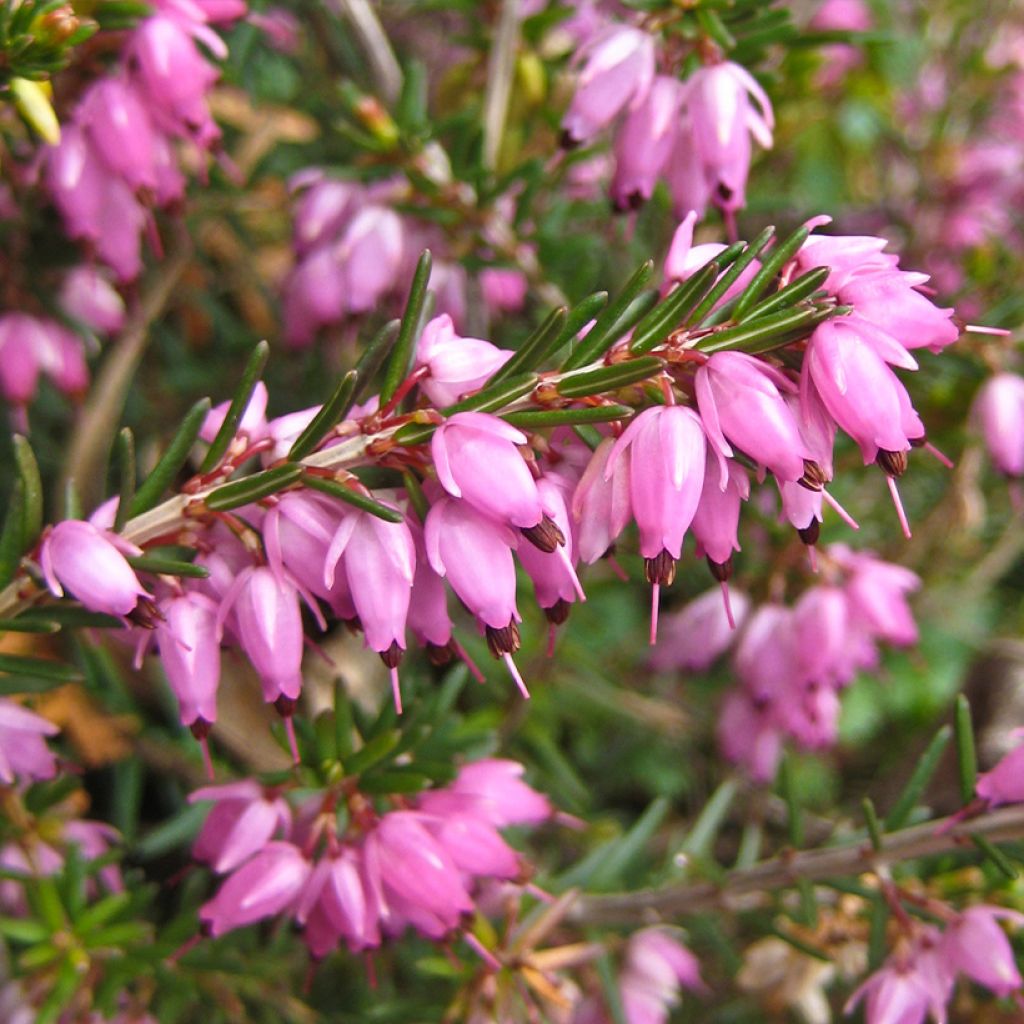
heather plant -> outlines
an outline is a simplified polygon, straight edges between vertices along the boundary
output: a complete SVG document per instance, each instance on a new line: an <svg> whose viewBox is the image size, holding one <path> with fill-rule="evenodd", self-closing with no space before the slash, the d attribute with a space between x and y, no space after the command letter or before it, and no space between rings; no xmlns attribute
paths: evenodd
<svg viewBox="0 0 1024 1024"><path fill-rule="evenodd" d="M230 0L20 2L0 6L0 394L10 430L0 481L0 1016L20 1024L417 1020L625 1024L862 1018L869 1024L1016 1018L1024 1009L1017 939L1024 854L1019 628L1024 407L1013 271L1019 267L1017 100L1024 39L1013 5L827 3L794 7L756 0L522 0L266 5Z"/></svg>

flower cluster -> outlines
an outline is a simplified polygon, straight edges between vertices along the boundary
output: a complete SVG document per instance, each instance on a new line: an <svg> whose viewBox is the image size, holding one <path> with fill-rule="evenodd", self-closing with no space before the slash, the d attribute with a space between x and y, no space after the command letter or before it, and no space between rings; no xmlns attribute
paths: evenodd
<svg viewBox="0 0 1024 1024"><path fill-rule="evenodd" d="M352 951L370 950L410 929L438 941L458 931L475 906L473 893L486 879L525 882L525 867L518 853L504 841L499 830L512 825L535 825L552 817L548 800L522 781L523 768L515 762L491 759L465 764L450 785L431 790L381 813L354 787L312 798L293 813L282 794L247 781L198 790L191 799L216 801L195 844L195 857L227 877L215 896L199 910L205 934L216 936L270 916L290 914L302 928L310 954L319 960L343 943ZM347 829L338 830L339 810L346 812Z"/></svg>
<svg viewBox="0 0 1024 1024"><path fill-rule="evenodd" d="M32 401L36 393L40 374L45 374L61 392L74 397L82 396L88 385L88 371L85 360L86 346L82 335L54 318L21 312L10 312L0 315L0 393L12 407L19 426L25 428L24 407ZM75 268L66 275L58 297L60 310L77 329L91 335L109 335L119 330L124 322L125 308L123 299L103 272L97 268L83 265Z"/></svg>
<svg viewBox="0 0 1024 1024"><path fill-rule="evenodd" d="M679 940L671 929L651 926L636 933L627 942L623 968L618 978L619 992L626 1021L630 1024L666 1024L673 1007L678 1005L682 988L698 994L708 991L701 979L697 959ZM572 1019L572 1024L608 1024L611 1019L600 1002L593 998L587 998L578 1006Z"/></svg>
<svg viewBox="0 0 1024 1024"><path fill-rule="evenodd" d="M718 206L729 219L744 205L753 140L770 149L774 124L772 105L763 89L744 67L715 55L684 82L673 75L657 73L658 47L655 38L641 28L610 22L584 42L575 59L580 66L574 96L562 122L564 146L587 143L618 119L614 148L615 168L611 189L613 201L618 209L635 208L650 198L658 180L664 177L672 194L678 216L693 210L702 213L710 202Z"/></svg>
<svg viewBox="0 0 1024 1024"><path fill-rule="evenodd" d="M701 671L730 649L739 686L727 696L719 721L719 738L724 754L762 782L773 777L786 739L807 750L820 750L836 743L840 693L860 671L878 667L880 641L897 647L915 644L918 634L906 596L921 584L915 573L866 553L852 551L844 545L832 545L821 552L822 583L807 589L792 607L773 602L752 609L748 597L734 590L730 598L737 629L731 630L718 591L710 590L664 619L663 641L651 658L656 670Z"/></svg>
<svg viewBox="0 0 1024 1024"><path fill-rule="evenodd" d="M294 347L304 347L312 343L318 331L379 307L383 301L394 297L411 275L418 255L425 246L441 256L451 247L437 227L393 208L409 198L409 187L400 179L389 179L366 185L330 177L314 167L294 175L291 185L295 199L293 239L296 263L283 285L284 341ZM518 267L485 267L479 274L480 293L488 309L496 313L521 308L525 300L526 277ZM452 258L437 258L434 263L433 281L438 311L459 323L465 322L468 277L461 264ZM444 181L451 180L446 157L432 171ZM497 221L512 215L508 202L498 202Z"/></svg>
<svg viewBox="0 0 1024 1024"><path fill-rule="evenodd" d="M219 73L204 55L200 45L218 57L226 56L226 47L210 24L235 20L247 11L243 0L157 0L152 14L140 21L126 39L117 68L88 86L63 128L60 142L45 153L45 180L70 236L85 243L123 282L135 279L142 269L141 240L146 231L157 242L150 208L167 208L183 200L186 183L175 148L182 143L205 155L216 147L221 135L207 105L207 95Z"/></svg>
<svg viewBox="0 0 1024 1024"><path fill-rule="evenodd" d="M852 996L847 1005L848 1013L864 1000L866 1024L883 1024L898 1020L904 1024L920 1024L930 1015L935 1022L947 1020L946 1008L952 997L957 979L960 975L1002 997L1019 992L1024 984L1017 968L1012 947L997 919L1009 920L1019 925L1024 921L1024 915L999 907L977 905L957 914L946 909L947 925L942 931L932 926L917 926L907 920L909 935L902 937L900 945L881 968L869 977Z"/></svg>

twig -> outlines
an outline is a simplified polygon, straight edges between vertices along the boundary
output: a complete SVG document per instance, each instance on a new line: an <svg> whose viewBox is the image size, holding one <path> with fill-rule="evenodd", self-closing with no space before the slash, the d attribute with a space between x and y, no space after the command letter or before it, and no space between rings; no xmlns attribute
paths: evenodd
<svg viewBox="0 0 1024 1024"><path fill-rule="evenodd" d="M371 4L366 0L328 0L327 7L348 20L367 55L379 94L388 105L393 105L399 98L403 81L403 73L385 32Z"/></svg>
<svg viewBox="0 0 1024 1024"><path fill-rule="evenodd" d="M631 923L673 919L683 914L743 906L745 897L770 892L796 884L800 880L817 881L854 875L892 863L937 854L971 844L970 836L974 833L994 842L1024 838L1024 804L999 809L971 819L945 818L904 829L883 836L881 849L875 853L869 841L784 854L727 874L720 884L708 882L677 885L628 893L581 897L570 912L571 920L587 923Z"/></svg>
<svg viewBox="0 0 1024 1024"><path fill-rule="evenodd" d="M485 168L492 171L496 167L505 125L515 66L515 58L520 36L520 0L503 0L499 19L489 56L487 84L484 102L482 161Z"/></svg>
<svg viewBox="0 0 1024 1024"><path fill-rule="evenodd" d="M65 494L67 483L72 480L87 509L97 502L104 482L102 469L113 437L120 423L125 399L150 336L150 326L163 312L186 266L191 253L191 243L183 225L178 226L171 249L106 358L78 418L61 473L58 496Z"/></svg>

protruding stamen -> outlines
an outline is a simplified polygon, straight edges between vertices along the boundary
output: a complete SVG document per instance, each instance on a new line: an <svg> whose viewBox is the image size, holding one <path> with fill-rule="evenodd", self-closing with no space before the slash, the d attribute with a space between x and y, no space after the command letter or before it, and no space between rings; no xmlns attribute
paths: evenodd
<svg viewBox="0 0 1024 1024"><path fill-rule="evenodd" d="M553 553L556 548L565 544L565 538L562 532L555 522L549 516L544 515L540 522L533 526L520 528L520 532L543 553Z"/></svg>
<svg viewBox="0 0 1024 1024"><path fill-rule="evenodd" d="M928 452L942 464L946 469L954 469L954 462L940 450L930 442L926 442L923 446L924 450Z"/></svg>
<svg viewBox="0 0 1024 1024"><path fill-rule="evenodd" d="M399 679L397 666L390 668L390 674L392 694L395 708L397 714L401 715L403 711L402 704Z"/></svg>
<svg viewBox="0 0 1024 1024"><path fill-rule="evenodd" d="M628 582L629 578L627 574L613 553L609 553L604 556L605 560L619 579L623 582Z"/></svg>
<svg viewBox="0 0 1024 1024"><path fill-rule="evenodd" d="M484 962L490 969L497 972L501 970L502 966L500 962L480 941L475 935L468 931L463 933L463 938L466 943Z"/></svg>
<svg viewBox="0 0 1024 1024"><path fill-rule="evenodd" d="M909 540L912 535L899 493L895 478L888 475L886 477L892 499L895 506L901 527L905 537Z"/></svg>
<svg viewBox="0 0 1024 1024"><path fill-rule="evenodd" d="M964 332L1003 337L1009 336L1012 332L1009 330L981 325L965 324L963 328Z"/></svg>
<svg viewBox="0 0 1024 1024"><path fill-rule="evenodd" d="M816 547L812 544L807 546L808 557L810 569L812 573L817 574L819 570Z"/></svg>
<svg viewBox="0 0 1024 1024"><path fill-rule="evenodd" d="M723 562L716 562L709 557L705 559L712 575L717 581L722 582L728 581L731 578L733 566L732 558L731 556Z"/></svg>
<svg viewBox="0 0 1024 1024"><path fill-rule="evenodd" d="M586 597L569 554L567 545L563 544L556 547L556 553L570 577L575 592L581 602L586 602Z"/></svg>
<svg viewBox="0 0 1024 1024"><path fill-rule="evenodd" d="M525 699L530 699L530 694L524 681L510 653L506 653L502 657L520 692Z"/></svg>
<svg viewBox="0 0 1024 1024"><path fill-rule="evenodd" d="M215 781L215 775L207 737L208 736L204 735L198 740L200 746L206 775L210 782Z"/></svg>
<svg viewBox="0 0 1024 1024"><path fill-rule="evenodd" d="M721 580L720 583L723 599L723 603L727 621L731 630L736 630L736 624L731 604L728 582L727 580Z"/></svg>
<svg viewBox="0 0 1024 1024"><path fill-rule="evenodd" d="M805 488L814 491L819 491L828 482L828 478L824 470L815 460L804 459L804 474L797 482Z"/></svg>
<svg viewBox="0 0 1024 1024"><path fill-rule="evenodd" d="M652 647L657 644L657 637L660 597L660 584L656 582L652 584L651 621L649 642Z"/></svg>
<svg viewBox="0 0 1024 1024"><path fill-rule="evenodd" d="M798 536L803 543L809 547L813 547L819 539L820 535L820 522L816 519L812 519L806 527L797 529Z"/></svg>
<svg viewBox="0 0 1024 1024"><path fill-rule="evenodd" d="M489 625L485 627L485 635L489 649L495 657L501 657L508 653L512 653L519 649L521 642L519 630L515 621L511 620L507 626L497 628Z"/></svg>
<svg viewBox="0 0 1024 1024"><path fill-rule="evenodd" d="M901 477L905 472L908 465L907 453L903 451L895 451L879 449L876 456L876 464L888 475L892 477Z"/></svg>
<svg viewBox="0 0 1024 1024"><path fill-rule="evenodd" d="M676 570L676 561L666 549L662 549L654 558L644 558L646 579L650 583L668 586L673 583Z"/></svg>
<svg viewBox="0 0 1024 1024"><path fill-rule="evenodd" d="M842 506L826 489L822 488L821 494L823 498L848 526L855 530L859 530L859 525Z"/></svg>

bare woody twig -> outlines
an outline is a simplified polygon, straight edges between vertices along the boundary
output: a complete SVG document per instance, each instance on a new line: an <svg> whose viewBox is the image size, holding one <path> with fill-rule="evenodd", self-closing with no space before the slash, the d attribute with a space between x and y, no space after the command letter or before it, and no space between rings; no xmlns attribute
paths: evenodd
<svg viewBox="0 0 1024 1024"><path fill-rule="evenodd" d="M721 908L741 909L748 897L792 886L802 879L811 882L856 875L895 863L970 846L972 834L997 842L1024 838L1024 804L995 810L971 819L944 818L883 835L881 850L875 851L868 841L787 853L728 874L721 883L702 882L627 893L581 897L571 911L572 920L590 924L654 922Z"/></svg>
<svg viewBox="0 0 1024 1024"><path fill-rule="evenodd" d="M350 23L370 63L377 89L381 97L389 106L397 101L401 91L403 80L402 71L386 34L369 0L328 0L327 6Z"/></svg>

